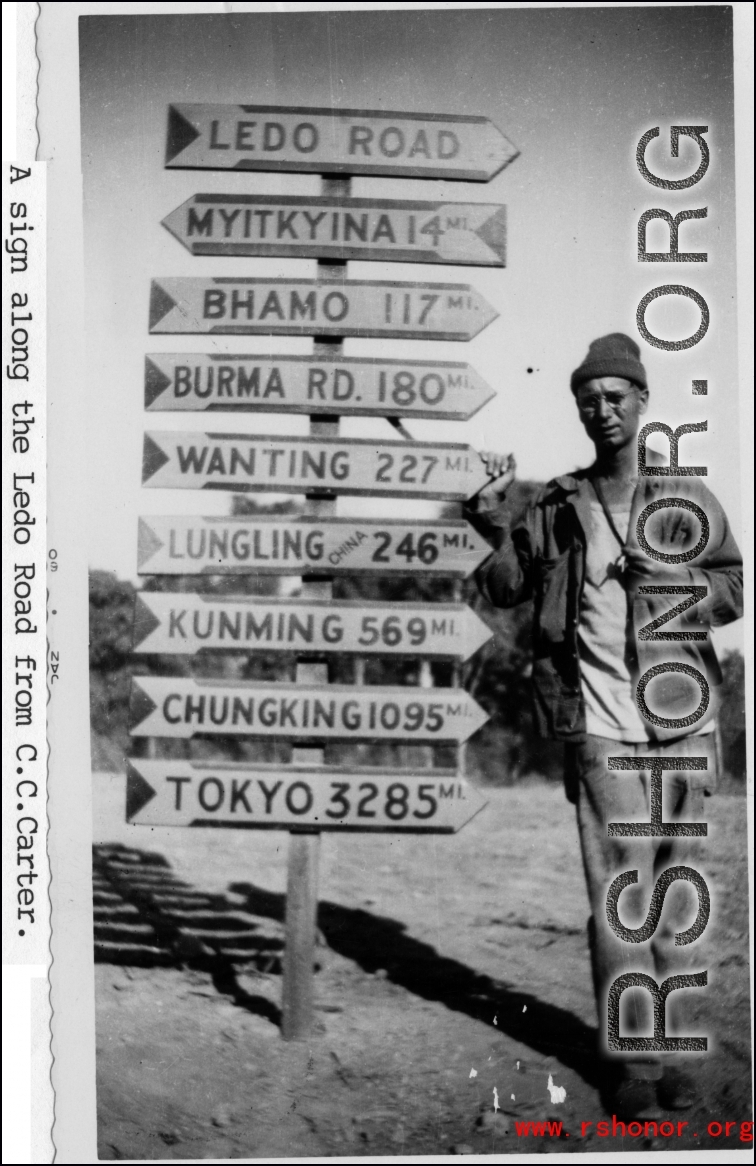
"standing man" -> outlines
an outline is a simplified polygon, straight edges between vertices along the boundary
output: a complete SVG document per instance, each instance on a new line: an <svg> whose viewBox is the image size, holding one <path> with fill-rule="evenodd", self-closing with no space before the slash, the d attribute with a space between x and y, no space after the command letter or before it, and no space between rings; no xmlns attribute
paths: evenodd
<svg viewBox="0 0 756 1166"><path fill-rule="evenodd" d="M607 919L607 889L621 873L638 871L637 884L624 889L618 908L623 925L637 929L644 923L656 878L672 865L695 865L695 837L609 837L608 822L649 821L649 772L609 770L608 757L684 755L706 758L707 768L663 774L663 820L703 820L703 795L716 784L713 689L722 681L708 632L742 615L742 562L723 510L698 477L638 476L646 464L645 441L639 451L639 426L650 397L639 348L631 338L617 332L594 341L570 380L580 419L596 450L592 467L551 480L518 523L511 528L503 499L516 473L513 456L480 453L491 480L468 504L467 518L496 548L476 576L482 594L493 606L508 607L533 599L533 684L539 732L565 742L565 785L568 799L575 805L590 907L589 941L600 1028L601 1055L609 1059L606 1030L607 993L618 975L639 970L660 982L696 961L696 947L675 947L674 935L691 904L679 880L669 887L661 924L650 939L638 942L620 938ZM678 1110L694 1104L694 1081L678 1064L686 1055L627 1053L613 1056L618 1073L606 1074L613 1112L627 1120L658 1115L658 1107ZM687 499L707 516L709 538L702 550L676 565L657 560L638 545L638 517L649 505L667 498ZM650 511L640 532L648 548L671 557L697 548L704 532L694 509L661 504ZM694 633L694 638L656 642L643 629L686 598L669 587L698 587L698 600L661 630ZM636 988L623 994L622 1028L651 1031L650 996ZM637 693L637 680L655 665L672 661L694 668L708 681L709 705L689 673L668 670L646 685L644 704ZM667 1000L667 1032L689 1032L683 1020L689 993L682 990ZM648 465L662 460L648 451ZM657 722L678 721L672 729Z"/></svg>

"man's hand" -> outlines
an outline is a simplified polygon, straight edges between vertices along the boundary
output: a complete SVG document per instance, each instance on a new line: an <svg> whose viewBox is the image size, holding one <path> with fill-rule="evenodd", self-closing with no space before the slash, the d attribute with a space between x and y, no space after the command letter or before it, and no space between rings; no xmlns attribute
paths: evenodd
<svg viewBox="0 0 756 1166"><path fill-rule="evenodd" d="M504 455L488 451L480 451L479 455L491 480L476 494L480 509L487 510L493 510L503 501L507 491L514 480L516 475L516 462L513 454Z"/></svg>
<svg viewBox="0 0 756 1166"><path fill-rule="evenodd" d="M689 578L684 565L670 564L654 560L636 546L625 546L624 551L626 573L632 577L633 586L657 586L685 584Z"/></svg>

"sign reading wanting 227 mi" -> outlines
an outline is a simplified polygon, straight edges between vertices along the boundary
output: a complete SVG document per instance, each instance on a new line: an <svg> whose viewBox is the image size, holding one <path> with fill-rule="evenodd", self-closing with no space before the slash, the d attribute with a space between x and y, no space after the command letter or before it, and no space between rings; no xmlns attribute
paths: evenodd
<svg viewBox="0 0 756 1166"><path fill-rule="evenodd" d="M517 149L487 118L475 116L322 108L186 103L169 105L167 144L165 164L168 168L280 170L319 173L367 174L450 179L486 182L517 157Z"/></svg>
<svg viewBox="0 0 756 1166"><path fill-rule="evenodd" d="M153 334L170 333L262 334L402 337L422 339L470 340L498 316L492 306L468 285L382 281L331 281L239 278L163 277L152 281L148 330Z"/></svg>
<svg viewBox="0 0 756 1166"><path fill-rule="evenodd" d="M162 223L194 256L271 256L352 259L499 266L505 263L506 227L505 209L502 205L381 200L359 198L295 197L218 194L197 194L172 211Z"/></svg>
<svg viewBox="0 0 756 1166"><path fill-rule="evenodd" d="M489 480L479 458L467 445L422 443L406 441L380 442L370 439L264 436L162 431L144 435L142 483L150 487L219 489L297 493L362 494L460 500L470 498Z"/></svg>

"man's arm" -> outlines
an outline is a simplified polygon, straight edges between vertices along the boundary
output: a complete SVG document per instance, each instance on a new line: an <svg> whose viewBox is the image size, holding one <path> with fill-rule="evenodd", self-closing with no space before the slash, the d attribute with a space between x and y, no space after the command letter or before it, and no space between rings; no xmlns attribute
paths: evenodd
<svg viewBox="0 0 756 1166"><path fill-rule="evenodd" d="M505 495L515 477L514 457L491 454L485 451L479 454L493 480L464 505L463 512L465 517L478 532L492 544L494 552L475 573L475 580L484 598L495 607L510 607L530 598L532 594L532 566L533 558L532 515L530 510L512 527Z"/></svg>

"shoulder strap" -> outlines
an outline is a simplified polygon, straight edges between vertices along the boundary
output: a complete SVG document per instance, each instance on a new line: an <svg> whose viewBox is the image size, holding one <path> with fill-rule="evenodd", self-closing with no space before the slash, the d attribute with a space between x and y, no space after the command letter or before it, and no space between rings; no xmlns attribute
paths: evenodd
<svg viewBox="0 0 756 1166"><path fill-rule="evenodd" d="M609 526L620 547L624 548L626 542L621 536L614 521L612 514L607 505L602 491L597 481L591 477L589 480L599 502Z"/></svg>

